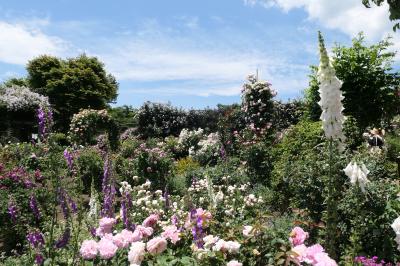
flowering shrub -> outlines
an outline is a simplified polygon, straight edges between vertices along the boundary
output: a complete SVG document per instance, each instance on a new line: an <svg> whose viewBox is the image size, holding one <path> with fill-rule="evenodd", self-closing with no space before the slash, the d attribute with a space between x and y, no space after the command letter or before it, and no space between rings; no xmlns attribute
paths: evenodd
<svg viewBox="0 0 400 266"><path fill-rule="evenodd" d="M112 118L108 115L107 110L101 110L85 109L74 115L71 121L69 133L70 138L74 143L81 144L95 144L95 138L103 129L107 132L109 141L111 146L115 148L117 145L118 139L118 135L115 124Z"/></svg>
<svg viewBox="0 0 400 266"><path fill-rule="evenodd" d="M200 140L197 145L198 147L196 150L194 146L190 147L189 152L189 156L191 156L202 165L211 164L215 164L218 159L219 158L223 157L222 151L222 147L218 133L210 133L207 137Z"/></svg>
<svg viewBox="0 0 400 266"><path fill-rule="evenodd" d="M48 98L37 93L31 91L29 88L25 87L15 86L14 86L4 89L0 95L0 103L4 104L8 111L34 111L41 107L46 107L50 106Z"/></svg>
<svg viewBox="0 0 400 266"><path fill-rule="evenodd" d="M188 154L190 150L195 151L193 150L198 150L198 146L200 141L204 136L204 130L200 128L199 129L190 131L191 130L186 129L182 129L182 130L179 135L178 140L178 144L180 148L188 152Z"/></svg>
<svg viewBox="0 0 400 266"><path fill-rule="evenodd" d="M273 103L272 98L276 95L275 91L270 88L271 84L265 81L259 81L258 78L253 75L249 75L247 79L248 82L243 85L242 94L242 111L245 112L245 119L248 124L253 124L255 128L264 128L271 121L273 112Z"/></svg>

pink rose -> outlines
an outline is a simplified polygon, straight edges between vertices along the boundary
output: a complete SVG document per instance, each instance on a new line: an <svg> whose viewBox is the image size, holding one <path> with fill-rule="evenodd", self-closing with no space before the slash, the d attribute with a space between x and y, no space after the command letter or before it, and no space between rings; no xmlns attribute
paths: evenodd
<svg viewBox="0 0 400 266"><path fill-rule="evenodd" d="M159 216L156 214L152 214L144 220L142 224L145 227L154 227L152 226L156 225L157 221L159 220Z"/></svg>
<svg viewBox="0 0 400 266"><path fill-rule="evenodd" d="M113 241L106 238L103 238L99 241L98 246L99 251L101 259L110 259L115 256L116 253L118 248L113 242Z"/></svg>
<svg viewBox="0 0 400 266"><path fill-rule="evenodd" d="M141 242L135 242L133 243L132 244L130 250L128 253L128 259L131 265L140 265L144 258L145 254L145 243Z"/></svg>
<svg viewBox="0 0 400 266"><path fill-rule="evenodd" d="M171 239L169 240L174 244L180 240L179 234L180 236L180 234L177 227L175 225L171 225L164 228L164 232L160 235L163 237L167 239Z"/></svg>
<svg viewBox="0 0 400 266"><path fill-rule="evenodd" d="M147 242L147 251L153 255L162 253L167 247L167 242L165 238L161 237L156 237Z"/></svg>
<svg viewBox="0 0 400 266"><path fill-rule="evenodd" d="M337 266L337 264L334 260L329 257L327 253L323 252L315 254L316 263L312 265L317 266Z"/></svg>
<svg viewBox="0 0 400 266"><path fill-rule="evenodd" d="M294 227L290 234L290 238L289 239L292 245L295 246L303 244L304 242L308 237L308 233L303 230L303 229L299 227Z"/></svg>
<svg viewBox="0 0 400 266"><path fill-rule="evenodd" d="M137 225L135 230L134 233L134 239L141 240L143 238L151 236L153 233L153 228L149 227L145 227L140 225Z"/></svg>
<svg viewBox="0 0 400 266"><path fill-rule="evenodd" d="M227 263L227 266L242 266L243 264L235 260L231 260L231 261Z"/></svg>
<svg viewBox="0 0 400 266"><path fill-rule="evenodd" d="M115 235L112 240L115 245L119 248L124 248L128 247L130 242L127 241L127 240L122 233L119 233Z"/></svg>
<svg viewBox="0 0 400 266"><path fill-rule="evenodd" d="M96 241L92 240L84 240L81 245L80 251L81 257L82 255L83 259L88 260L94 259L97 255L98 251L98 244Z"/></svg>
<svg viewBox="0 0 400 266"><path fill-rule="evenodd" d="M306 253L306 257L307 263L314 264L316 263L316 259L315 258L316 254L322 253L324 252L324 248L319 244L315 244L307 248Z"/></svg>
<svg viewBox="0 0 400 266"><path fill-rule="evenodd" d="M129 243L131 243L139 240L140 239L136 239L134 233L132 231L125 229L123 229L120 234L122 235L125 240Z"/></svg>

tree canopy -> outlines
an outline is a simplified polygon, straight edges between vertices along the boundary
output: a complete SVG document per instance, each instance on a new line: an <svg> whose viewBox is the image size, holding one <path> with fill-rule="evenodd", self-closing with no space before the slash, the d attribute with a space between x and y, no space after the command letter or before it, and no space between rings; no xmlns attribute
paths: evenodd
<svg viewBox="0 0 400 266"><path fill-rule="evenodd" d="M362 130L369 126L380 126L395 115L400 102L400 100L397 94L400 82L398 72L393 71L392 67L393 59L396 54L387 50L391 46L390 39L383 40L376 44L369 46L365 44L363 34L360 33L357 37L353 39L351 47L336 45L333 50L333 63L337 76L343 83L341 90L344 92L344 114L348 116L350 115L354 117ZM319 99L315 68L314 67L310 77L310 85L306 92L306 101L308 108L308 116L313 120L317 120L321 112L316 105Z"/></svg>
<svg viewBox="0 0 400 266"><path fill-rule="evenodd" d="M27 79L30 86L33 90L49 97L50 102L55 110L55 123L57 128L62 131L66 131L68 127L73 114L78 113L80 109L88 108L97 109L103 109L107 107L109 103L115 100L117 96L118 84L113 76L107 73L105 69L104 64L95 57L89 57L84 54L74 58L70 58L65 60L55 57L46 55L40 56L28 62L27 69L28 75Z"/></svg>

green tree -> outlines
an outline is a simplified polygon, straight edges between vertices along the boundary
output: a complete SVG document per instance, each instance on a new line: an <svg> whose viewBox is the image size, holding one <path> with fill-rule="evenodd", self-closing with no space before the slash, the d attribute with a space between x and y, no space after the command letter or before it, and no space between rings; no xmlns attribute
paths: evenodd
<svg viewBox="0 0 400 266"><path fill-rule="evenodd" d="M115 120L118 126L120 131L122 132L129 128L133 128L137 126L138 123L136 115L137 115L137 109L134 108L130 106L124 105L125 106L115 107L110 109L109 112L110 116Z"/></svg>
<svg viewBox="0 0 400 266"><path fill-rule="evenodd" d="M3 83L0 87L6 88L8 87L12 87L14 85L22 87L27 87L29 86L28 82L26 78L17 78L13 77L13 78L8 79L5 81Z"/></svg>
<svg viewBox="0 0 400 266"><path fill-rule="evenodd" d="M57 129L63 131L67 130L73 114L78 113L80 109L90 108L95 109L103 109L108 107L108 104L115 100L117 96L118 84L113 76L107 73L102 62L95 57L89 57L84 54L77 57L64 60L54 57L45 55L36 58L28 62L27 68L29 85L36 91L44 95L48 96L55 112L55 121Z"/></svg>
<svg viewBox="0 0 400 266"><path fill-rule="evenodd" d="M390 15L389 16L390 20L395 21L400 20L400 1L398 0L386 0L387 4L389 5L389 11ZM385 0L362 0L363 4L368 8L370 8L370 6L371 2L377 5L377 6L381 6L381 4L385 2ZM394 31L396 31L396 29L400 29L400 23L396 23L393 28Z"/></svg>
<svg viewBox="0 0 400 266"><path fill-rule="evenodd" d="M400 99L396 94L400 81L398 72L393 72L392 65L395 53L387 51L391 44L388 38L376 44L369 46L365 45L364 40L364 36L360 33L353 41L351 47L345 47L340 45L336 45L333 50L333 65L339 79L343 81L342 90L344 94L343 104L345 109L344 114L355 118L362 132L367 126L380 126L385 122L389 121L396 113L397 107L400 103ZM319 118L321 111L316 105L319 99L318 86L316 79L316 72L313 68L311 76L310 85L306 92L306 100L308 108L308 117L315 121Z"/></svg>

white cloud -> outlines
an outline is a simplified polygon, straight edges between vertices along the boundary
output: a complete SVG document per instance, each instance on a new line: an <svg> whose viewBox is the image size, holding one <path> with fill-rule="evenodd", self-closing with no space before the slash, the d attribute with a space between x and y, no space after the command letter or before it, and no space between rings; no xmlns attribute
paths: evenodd
<svg viewBox="0 0 400 266"><path fill-rule="evenodd" d="M284 12L288 12L293 9L298 8L303 8L308 14L308 18L313 21L317 21L324 26L330 29L337 29L350 36L353 37L360 31L364 31L367 37L375 41L392 32L391 30L393 25L389 18L388 4L383 4L380 8L374 5L370 8L365 8L365 7L360 0L244 0L246 4L252 3L253 4L258 3L268 8L273 7L281 8Z"/></svg>
<svg viewBox="0 0 400 266"><path fill-rule="evenodd" d="M33 27L33 25L26 25L18 23L16 24L0 21L0 60L1 62L19 65L25 65L27 61L37 56L42 54L61 55L65 52L67 44L61 38L47 35L41 31L39 27ZM34 25L44 24L43 20L38 24L36 20Z"/></svg>
<svg viewBox="0 0 400 266"><path fill-rule="evenodd" d="M149 82L156 83L156 88L144 89L139 86L128 90L132 92L142 93L173 94L185 94L201 96L208 96L212 95L229 96L240 94L241 86L247 75L260 69L263 78L273 82L279 79L294 81L290 83L280 82L281 88L276 87L277 90L290 90L296 94L307 85L303 78L308 72L308 67L296 64L280 56L255 50L232 48L230 43L223 43L216 41L209 43L201 37L199 39L188 37L184 37L178 34L164 33L161 29L153 31L149 35L147 30L129 38L124 37L118 41L113 41L113 47L101 49L109 52L97 53L98 57L105 62L108 70L116 76L118 80L138 82ZM160 85L161 82L167 84L173 82L173 86Z"/></svg>

